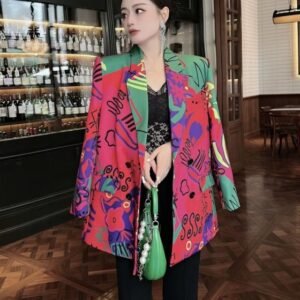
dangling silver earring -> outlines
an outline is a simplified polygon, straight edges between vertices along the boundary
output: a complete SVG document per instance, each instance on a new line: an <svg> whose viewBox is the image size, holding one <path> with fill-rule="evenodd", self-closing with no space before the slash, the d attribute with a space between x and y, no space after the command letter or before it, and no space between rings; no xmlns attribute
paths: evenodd
<svg viewBox="0 0 300 300"><path fill-rule="evenodd" d="M164 22L162 21L160 21L160 31L161 47L161 51L163 54L164 50L166 41L166 26Z"/></svg>

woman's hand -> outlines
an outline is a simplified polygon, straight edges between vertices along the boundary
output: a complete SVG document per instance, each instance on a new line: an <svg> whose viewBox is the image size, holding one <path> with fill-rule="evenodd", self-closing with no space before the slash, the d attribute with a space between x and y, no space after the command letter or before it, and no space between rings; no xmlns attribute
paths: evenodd
<svg viewBox="0 0 300 300"><path fill-rule="evenodd" d="M150 154L146 151L145 153L143 170L142 175L142 181L146 188L151 189L151 187L155 186L155 184L152 179L150 173L150 169L152 168L154 173L156 174L157 167L155 162L154 160L150 161Z"/></svg>
<svg viewBox="0 0 300 300"><path fill-rule="evenodd" d="M172 149L171 142L168 142L155 149L151 155L146 152L145 156L144 171L144 177L143 182L145 186L149 189L152 187L157 187L160 182L162 182L167 175L172 165ZM154 183L150 175L150 168L151 166L156 176L156 180Z"/></svg>

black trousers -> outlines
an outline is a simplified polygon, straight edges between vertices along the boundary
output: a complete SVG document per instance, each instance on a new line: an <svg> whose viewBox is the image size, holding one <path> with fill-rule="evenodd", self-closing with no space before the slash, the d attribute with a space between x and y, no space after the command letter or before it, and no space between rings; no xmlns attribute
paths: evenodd
<svg viewBox="0 0 300 300"><path fill-rule="evenodd" d="M165 275L163 279L163 300L197 300L198 283L200 258L200 251L192 256L186 259L172 267L168 267ZM119 300L152 300L152 281L144 279L141 282L138 277L132 275L133 267L133 262L132 260L120 257L116 257L116 262L118 285ZM170 261L172 242L172 188L173 170L171 169L168 175L159 186L159 220L161 228L161 236L168 263ZM143 208L147 190L143 186L141 193L141 213Z"/></svg>

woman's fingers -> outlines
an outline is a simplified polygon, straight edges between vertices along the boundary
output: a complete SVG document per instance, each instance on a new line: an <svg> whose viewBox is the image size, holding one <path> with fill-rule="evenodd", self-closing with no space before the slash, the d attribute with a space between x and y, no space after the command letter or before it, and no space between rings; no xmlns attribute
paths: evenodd
<svg viewBox="0 0 300 300"><path fill-rule="evenodd" d="M150 160L150 163L149 161L151 168L152 168L154 173L156 174L157 172L157 165L155 160Z"/></svg>
<svg viewBox="0 0 300 300"><path fill-rule="evenodd" d="M157 185L164 180L164 179L167 175L171 167L172 162L172 158L171 157L167 150L163 151L162 151L157 155L156 159L157 165L156 180L155 184Z"/></svg>
<svg viewBox="0 0 300 300"><path fill-rule="evenodd" d="M155 162L156 161L152 162L149 160L149 156L150 156L148 152L145 152L144 165L143 171L143 175L142 179L143 183L146 187L146 188L151 189L152 186L155 186L155 184L151 177L150 172L151 167L153 166L154 170L155 173L157 168Z"/></svg>
<svg viewBox="0 0 300 300"><path fill-rule="evenodd" d="M147 183L150 184L150 189L151 187L151 186L155 186L155 184L151 177L150 172L150 164L148 161L147 164L144 169L144 175Z"/></svg>
<svg viewBox="0 0 300 300"><path fill-rule="evenodd" d="M145 187L150 190L151 188L150 184L147 182L144 175L142 175L141 179L142 177L142 181Z"/></svg>

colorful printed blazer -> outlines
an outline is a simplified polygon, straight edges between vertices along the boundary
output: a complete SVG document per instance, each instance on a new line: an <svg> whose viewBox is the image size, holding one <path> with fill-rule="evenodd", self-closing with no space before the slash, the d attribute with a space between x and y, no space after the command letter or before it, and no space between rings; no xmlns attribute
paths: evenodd
<svg viewBox="0 0 300 300"><path fill-rule="evenodd" d="M70 212L80 218L86 218L82 238L87 244L106 252L135 260L134 275L137 270L137 235L139 220L141 181L141 168L143 164L147 134L148 114L147 79L141 51L136 45L128 54L97 58L94 65L92 92L90 107L87 119L87 126L77 178L74 200ZM212 187L216 184L223 208L232 211L240 206L227 153L216 97L212 73L208 60L199 56L185 55L179 56L166 47L164 53L165 69L168 91L168 102L170 114L173 168L174 175L173 184L173 241L170 267L202 249L218 233L218 223Z"/></svg>

